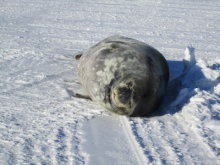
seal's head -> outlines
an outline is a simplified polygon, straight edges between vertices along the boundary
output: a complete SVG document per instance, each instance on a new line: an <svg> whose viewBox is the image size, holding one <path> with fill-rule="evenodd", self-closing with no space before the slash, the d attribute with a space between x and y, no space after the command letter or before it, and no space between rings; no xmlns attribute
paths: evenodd
<svg viewBox="0 0 220 165"><path fill-rule="evenodd" d="M115 113L122 115L131 115L139 102L144 92L141 89L139 83L138 83L139 81L135 79L129 78L125 78L120 81L117 81L111 88L110 97L111 103L114 109Z"/></svg>

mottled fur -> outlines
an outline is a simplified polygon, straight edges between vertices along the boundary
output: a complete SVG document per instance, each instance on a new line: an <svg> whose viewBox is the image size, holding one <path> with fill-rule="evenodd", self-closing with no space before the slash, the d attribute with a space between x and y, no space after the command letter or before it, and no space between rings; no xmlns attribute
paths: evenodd
<svg viewBox="0 0 220 165"><path fill-rule="evenodd" d="M78 69L78 76L80 81L91 99L108 110L121 115L134 116L144 116L157 109L163 101L169 77L169 69L166 61L162 54L154 48L142 42L133 39L120 36L112 36L105 39L89 49L80 56L76 56L79 60Z"/></svg>

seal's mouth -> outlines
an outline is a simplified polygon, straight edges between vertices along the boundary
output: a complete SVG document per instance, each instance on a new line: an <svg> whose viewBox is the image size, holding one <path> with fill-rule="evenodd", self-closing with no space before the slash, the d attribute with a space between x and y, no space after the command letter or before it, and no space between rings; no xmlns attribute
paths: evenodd
<svg viewBox="0 0 220 165"><path fill-rule="evenodd" d="M114 96L114 100L118 100L121 104L125 105L128 104L129 101L130 103L132 94L132 89L127 87L119 87L113 90Z"/></svg>
<svg viewBox="0 0 220 165"><path fill-rule="evenodd" d="M117 93L113 90L112 94L113 92L113 99L114 101L117 100L118 94L115 94ZM129 98L128 102L129 108L132 108L131 98L130 100ZM121 96L121 100L123 100L124 100L124 98L122 99L122 98ZM125 103L125 101L120 101L123 102Z"/></svg>
<svg viewBox="0 0 220 165"><path fill-rule="evenodd" d="M128 81L120 81L114 82L111 87L108 94L109 98L109 102L113 107L116 113L123 115L129 115L133 113L134 107L136 103L135 104L134 96L135 92L134 91L134 87L133 89L134 82L130 80L131 81L126 80Z"/></svg>

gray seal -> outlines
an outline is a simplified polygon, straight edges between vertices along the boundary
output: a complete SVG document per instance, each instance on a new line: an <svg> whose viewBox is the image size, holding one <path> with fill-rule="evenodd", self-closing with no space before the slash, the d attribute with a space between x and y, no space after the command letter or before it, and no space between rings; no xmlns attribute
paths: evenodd
<svg viewBox="0 0 220 165"><path fill-rule="evenodd" d="M137 40L121 36L112 36L103 40L86 51L81 55L76 56L76 59L79 59L78 68L78 77L84 89L89 94L84 98L90 97L95 102L111 112L121 115L132 116L145 116L157 109L158 109L164 99L165 93L169 78L169 70L167 62L161 53L151 46Z"/></svg>

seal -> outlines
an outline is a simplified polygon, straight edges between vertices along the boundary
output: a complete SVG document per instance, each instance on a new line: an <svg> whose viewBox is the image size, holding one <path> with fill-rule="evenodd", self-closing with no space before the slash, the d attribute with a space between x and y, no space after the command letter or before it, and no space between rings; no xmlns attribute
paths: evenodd
<svg viewBox="0 0 220 165"><path fill-rule="evenodd" d="M112 36L103 40L86 51L82 54L75 56L79 60L78 67L78 77L84 89L88 94L88 96L81 95L85 98L89 98L106 109L117 114L135 117L140 116L145 116L157 109L158 109L164 99L165 93L169 78L169 70L167 62L161 53L151 46L137 40L121 36ZM77 96L81 96L79 93Z"/></svg>

